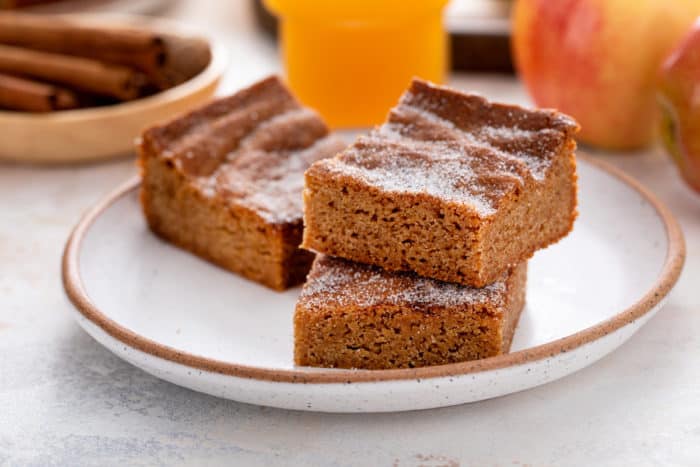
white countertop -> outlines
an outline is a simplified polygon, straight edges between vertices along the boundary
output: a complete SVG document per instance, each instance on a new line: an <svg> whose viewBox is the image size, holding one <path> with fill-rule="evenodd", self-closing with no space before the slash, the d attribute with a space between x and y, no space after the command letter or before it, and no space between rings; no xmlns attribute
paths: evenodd
<svg viewBox="0 0 700 467"><path fill-rule="evenodd" d="M683 225L689 255L683 275L664 309L617 352L573 376L529 391L479 403L422 412L367 415L333 415L293 412L247 405L206 396L163 382L118 359L91 339L72 321L60 281L59 264L64 242L83 211L136 170L132 158L98 164L57 168L0 164L0 450L0 465L267 465L280 464L317 465L479 466L628 465L700 465L700 197L684 186L668 159L658 150L626 155L599 154L639 179L668 204ZM181 3L168 14L206 28L230 45L232 65L222 87L225 93L279 69L272 44L255 31L245 4L213 1ZM483 76L455 76L454 84L501 100L528 102L522 88L511 78Z"/></svg>

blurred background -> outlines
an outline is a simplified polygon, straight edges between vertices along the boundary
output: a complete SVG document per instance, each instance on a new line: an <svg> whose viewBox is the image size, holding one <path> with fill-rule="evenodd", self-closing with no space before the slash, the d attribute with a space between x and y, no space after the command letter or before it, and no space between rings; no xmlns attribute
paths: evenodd
<svg viewBox="0 0 700 467"><path fill-rule="evenodd" d="M334 128L361 128L380 123L413 75L513 102L555 108L576 118L582 126L579 141L590 148L623 152L647 149L660 142L688 185L700 190L699 107L696 90L698 81L700 34L693 24L700 11L698 0L665 2L658 0L632 1L572 0L560 3L535 0L429 0L408 4L397 0L317 2L309 0L168 1L152 0L1 0L0 9L40 14L83 13L112 13L144 15L177 20L196 34L208 36L225 51L228 67L216 94L227 94L270 73L281 73L302 102L318 110ZM85 99L78 95L78 104L102 105L113 101L101 99ZM149 118L163 119L163 112ZM513 87L515 74L520 79Z"/></svg>
<svg viewBox="0 0 700 467"><path fill-rule="evenodd" d="M0 315L0 466L11 446L17 459L38 459L33 465L72 465L77 456L91 456L106 465L125 459L147 465L183 463L187 455L213 456L224 465L236 454L261 463L287 457L302 463L315 453L336 454L346 461L358 454L345 445L321 448L314 440L330 433L339 440L364 435L378 446L387 439L399 439L425 453L442 446L448 454L474 450L481 460L499 452L502 465L516 465L528 448L539 465L556 465L564 457L613 466L622 454L633 465L663 464L692 465L700 429L693 404L697 401L698 302L697 279L700 275L700 135L700 35L694 23L700 9L698 0L517 0L389 1L173 0L0 0L0 10L52 15L77 13L145 15L149 20L169 20L194 35L209 38L222 57L208 82L199 81L196 101L233 92L274 72L286 76L295 92L339 128L376 124L408 83L407 76L420 75L503 102L559 108L581 122L580 152L609 162L642 182L677 215L687 238L689 261L664 314L612 357L557 384L476 405L420 413L363 418L285 412L209 398L152 378L107 352L75 325L60 282L59 264L66 239L83 214L116 186L137 173L132 142L146 122L169 117L195 104L193 87L186 83L124 103L88 101L101 107L39 114L7 109L0 111L0 292L4 299ZM407 451L393 465L457 465L455 459L416 459ZM342 121L349 104L327 94L343 85L355 90L339 92L361 111L350 121ZM97 149L116 138L121 149L96 156L93 149L75 157L88 143ZM115 126L109 111L128 108L127 121ZM587 417L571 419L572 403ZM633 411L619 400L637 401ZM389 464L394 453L378 452ZM345 43L344 55L332 48ZM239 448L231 444L233 438L243 439ZM314 67L303 64L311 56ZM430 44L423 54L414 51Z"/></svg>

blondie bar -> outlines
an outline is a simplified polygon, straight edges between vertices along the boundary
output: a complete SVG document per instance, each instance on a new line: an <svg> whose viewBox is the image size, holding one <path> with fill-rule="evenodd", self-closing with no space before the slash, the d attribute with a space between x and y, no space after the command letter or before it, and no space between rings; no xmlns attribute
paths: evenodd
<svg viewBox="0 0 700 467"><path fill-rule="evenodd" d="M443 364L483 358L508 352L525 299L527 264L522 263L503 275L495 282L483 288L475 288L424 278L409 272L388 272L379 268L318 254L297 304L294 319L295 345L295 364L306 366L376 369L404 368Z"/></svg>
<svg viewBox="0 0 700 467"><path fill-rule="evenodd" d="M276 77L264 80L232 96L220 99L162 125L154 126L143 133L139 147L142 178L141 200L146 218L152 231L169 241L225 268L278 290L303 282L314 255L298 248L302 237L302 201L303 173L312 162L338 153L346 143L329 135L327 127L317 114L301 106Z"/></svg>
<svg viewBox="0 0 700 467"><path fill-rule="evenodd" d="M579 127L570 117L550 110L530 110L516 106L492 103L481 97L415 80L389 115L386 123L364 136L335 157L314 163L305 173L305 211L304 248L355 261L379 266L389 271L408 270L429 278L481 287L496 281L509 269L531 257L535 251L556 242L571 231L576 214L576 171L574 135Z"/></svg>

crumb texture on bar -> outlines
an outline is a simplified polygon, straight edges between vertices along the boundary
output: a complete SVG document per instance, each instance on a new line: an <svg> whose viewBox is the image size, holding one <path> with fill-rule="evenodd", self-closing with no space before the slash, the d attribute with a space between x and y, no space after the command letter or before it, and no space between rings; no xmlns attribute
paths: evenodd
<svg viewBox="0 0 700 467"><path fill-rule="evenodd" d="M335 157L315 163L306 171L304 248L394 270L410 270L427 277L481 287L493 281L507 269L531 257L534 252L560 239L571 230L576 214L576 179L573 135L579 127L570 118L553 111L526 109L510 105L491 103L479 96L467 94L415 80L383 125L364 136Z"/></svg>
<svg viewBox="0 0 700 467"><path fill-rule="evenodd" d="M298 365L326 367L380 369L417 367L478 359L507 352L525 300L526 264L519 265L495 283L480 289L427 279L407 272L388 272L379 268L318 254L297 304L295 315L295 361Z"/></svg>

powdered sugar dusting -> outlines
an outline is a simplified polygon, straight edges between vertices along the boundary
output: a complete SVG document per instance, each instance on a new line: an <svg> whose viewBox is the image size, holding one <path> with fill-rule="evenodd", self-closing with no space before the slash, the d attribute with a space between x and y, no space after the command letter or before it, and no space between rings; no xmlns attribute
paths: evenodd
<svg viewBox="0 0 700 467"><path fill-rule="evenodd" d="M296 108L264 119L259 119L255 128L240 139L235 148L227 153L212 172L202 176L193 176L193 183L205 197L219 197L230 203L251 209L266 221L272 223L300 222L303 215L302 196L304 171L315 161L335 155L345 147L345 143L339 139L328 135L325 125L315 113L307 109Z"/></svg>
<svg viewBox="0 0 700 467"><path fill-rule="evenodd" d="M508 147L511 154L521 160L527 167L532 177L538 181L543 181L554 157L556 152L552 150L551 141L561 139L560 133L550 129L543 129L536 131L522 129L515 127L493 126L483 126L479 131L476 137L481 142L488 145L498 152L505 153L494 144L494 142L502 147Z"/></svg>
<svg viewBox="0 0 700 467"><path fill-rule="evenodd" d="M326 306L355 306L366 307L380 305L399 305L411 308L472 306L479 305L504 306L507 291L506 277L483 288L476 288L424 278L408 272L388 272L373 266L365 265L323 255L318 255L298 302L311 307Z"/></svg>
<svg viewBox="0 0 700 467"><path fill-rule="evenodd" d="M215 100L208 104L168 123L148 130L144 137L158 156L184 176L203 196L233 206L248 208L269 223L301 223L303 214L302 203L303 173L315 161L335 155L347 145L343 140L329 135L328 129L320 117L312 110L302 107L279 80L273 77L261 81L231 96Z"/></svg>
<svg viewBox="0 0 700 467"><path fill-rule="evenodd" d="M361 139L361 143L346 151L342 160L330 162L329 167L333 171L352 176L370 185L378 187L387 192L402 193L422 193L467 204L480 214L486 216L495 213L494 203L490 199L501 195L497 187L488 192L479 180L479 176L472 168L469 161L459 147L439 142L431 144L427 149L431 155L429 159L424 157L425 151L417 146L407 147L399 143L388 147L373 137ZM402 158L390 156L399 153L405 154Z"/></svg>
<svg viewBox="0 0 700 467"><path fill-rule="evenodd" d="M529 130L525 130L515 127L511 127L497 126L499 127L485 125L480 131L481 136L485 136L489 139L510 139L523 138L528 139L536 137L538 132Z"/></svg>
<svg viewBox="0 0 700 467"><path fill-rule="evenodd" d="M419 92L408 91L402 97L398 106L392 109L388 121L368 135L359 139L336 158L322 163L332 173L349 176L387 192L427 195L468 206L480 217L486 218L495 214L503 197L530 183L541 183L567 137L564 131L546 126L550 120L556 124L574 126L573 122L557 120L546 111L531 111L511 106L491 104L478 96L461 94L450 91L447 95L441 87L423 86Z"/></svg>
<svg viewBox="0 0 700 467"><path fill-rule="evenodd" d="M275 165L268 167L265 177L256 178L254 189L249 190L248 196L240 197L237 202L254 210L269 223L283 223L299 221L303 215L303 209L302 194L304 182L304 171L316 160L332 156L344 148L346 144L330 136L317 141L308 148L291 152L284 157L279 159Z"/></svg>

